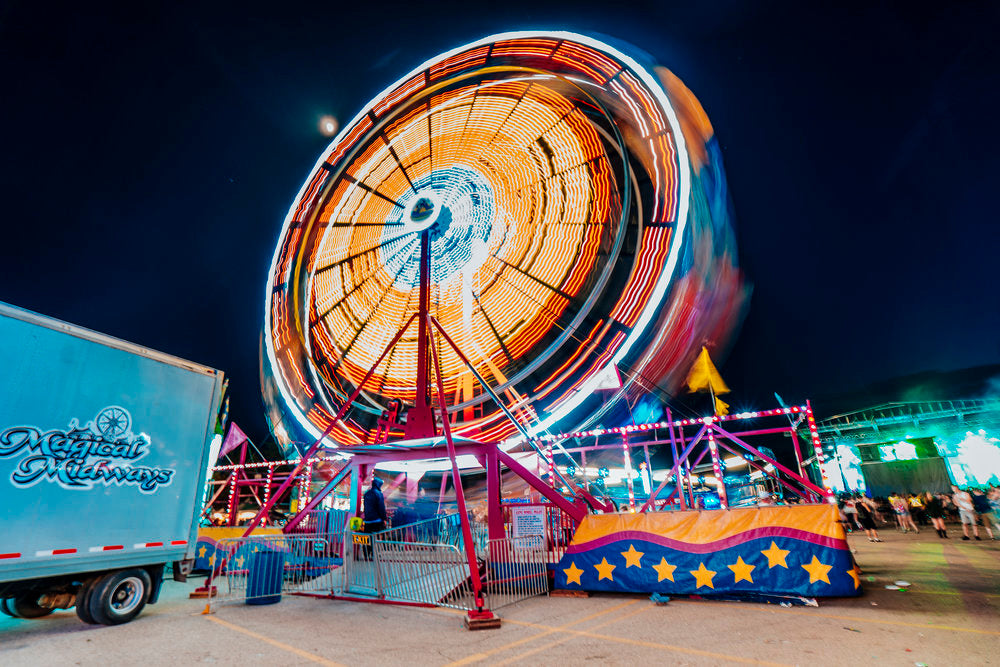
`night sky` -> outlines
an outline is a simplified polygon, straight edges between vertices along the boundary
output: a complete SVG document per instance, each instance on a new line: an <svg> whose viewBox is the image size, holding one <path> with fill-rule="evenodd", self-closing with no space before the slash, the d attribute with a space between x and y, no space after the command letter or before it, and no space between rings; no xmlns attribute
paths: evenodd
<svg viewBox="0 0 1000 667"><path fill-rule="evenodd" d="M0 4L3 238L0 248L0 300L222 369L231 378L232 416L259 443L266 433L258 385L258 350L267 267L287 208L326 142L317 125L326 112L346 121L384 87L435 54L495 32L529 27L606 34L635 44L680 76L702 102L720 139L737 218L740 262L754 288L750 309L729 358L719 362L736 407L772 407L774 390L790 401L845 391L880 379L926 370L950 370L1000 361L997 206L1000 174L998 7L996 3L847 3L672 2L558 6L540 0L487 9L487 3L342 3L196 4L130 3L126 6L19 2Z"/></svg>

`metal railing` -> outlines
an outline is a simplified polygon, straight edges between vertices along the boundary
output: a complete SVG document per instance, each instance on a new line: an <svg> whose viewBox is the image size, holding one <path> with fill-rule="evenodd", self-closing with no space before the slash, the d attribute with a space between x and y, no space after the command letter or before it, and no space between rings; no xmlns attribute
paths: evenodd
<svg viewBox="0 0 1000 667"><path fill-rule="evenodd" d="M373 533L346 532L342 576L342 591L346 594L360 595L466 609L474 608L469 569L459 514L449 514ZM486 526L473 521L471 527L477 559L485 562L488 542Z"/></svg>
<svg viewBox="0 0 1000 667"><path fill-rule="evenodd" d="M226 562L215 579L216 591L208 605L231 601L261 604L277 601L281 594L305 593L353 595L471 610L476 608L462 530L457 515L448 515L375 533L343 532L306 535L265 535L220 540L216 554ZM488 608L495 609L548 591L547 564L551 555L542 536L488 540L486 526L473 522L471 528Z"/></svg>
<svg viewBox="0 0 1000 667"><path fill-rule="evenodd" d="M379 598L406 601L469 610L474 608L468 561L463 550L454 545L439 543L396 542L377 538L373 540L375 577Z"/></svg>
<svg viewBox="0 0 1000 667"><path fill-rule="evenodd" d="M209 600L209 604L238 601L262 604L268 601L276 601L276 596L285 593L330 593L337 582L341 560L339 550L342 535L317 534L309 536L271 535L224 539L219 542L216 553L227 560L214 580L215 592Z"/></svg>
<svg viewBox="0 0 1000 667"><path fill-rule="evenodd" d="M545 538L543 546L547 553L547 562L556 563L560 561L567 549L577 528L577 522L569 515L556 505L549 503L532 503L528 504L505 505L505 510L521 507L545 507ZM506 534L511 535L513 531L513 524L508 521L505 525Z"/></svg>
<svg viewBox="0 0 1000 667"><path fill-rule="evenodd" d="M547 565L549 556L542 539L538 537L521 537L490 540L488 544L488 556L485 580L485 590L488 607L492 610L532 597L548 593L548 580Z"/></svg>
<svg viewBox="0 0 1000 667"><path fill-rule="evenodd" d="M318 509L307 512L295 527L286 531L286 534L342 534L345 528L350 515L347 510L325 509Z"/></svg>
<svg viewBox="0 0 1000 667"><path fill-rule="evenodd" d="M835 439L852 440L873 437L893 438L893 434L885 432L894 430L911 431L932 422L947 420L956 421L970 427L1000 412L1000 400L993 398L983 399L969 399L916 402L892 402L853 412L837 415L822 420L817 423L819 435Z"/></svg>

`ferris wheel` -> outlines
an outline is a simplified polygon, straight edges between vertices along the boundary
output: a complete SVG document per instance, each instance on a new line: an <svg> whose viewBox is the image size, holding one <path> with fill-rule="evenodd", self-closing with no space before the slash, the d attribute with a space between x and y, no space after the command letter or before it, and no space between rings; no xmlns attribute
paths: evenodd
<svg viewBox="0 0 1000 667"><path fill-rule="evenodd" d="M727 297L719 300L705 274L734 268L722 162L711 152L711 126L694 97L668 72L658 71L620 48L583 35L559 32L497 34L433 58L387 88L346 125L320 157L288 212L272 262L267 289L262 358L272 422L312 438L328 430L330 442L346 447L367 442L390 421L387 428L447 417L453 434L489 442L583 424L594 411L594 392L610 377L620 379L619 395L635 383L654 386L709 336L722 336L739 290L735 272L727 276ZM427 375L437 368L438 392Z"/></svg>

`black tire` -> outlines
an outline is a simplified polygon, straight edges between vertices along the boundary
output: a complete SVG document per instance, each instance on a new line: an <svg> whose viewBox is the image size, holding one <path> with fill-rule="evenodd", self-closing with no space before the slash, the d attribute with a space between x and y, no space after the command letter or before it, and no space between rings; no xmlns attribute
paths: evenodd
<svg viewBox="0 0 1000 667"><path fill-rule="evenodd" d="M35 594L29 594L15 597L8 603L11 610L15 612L16 616L27 619L31 619L40 618L52 614L55 610L52 608L41 607L37 602L39 596Z"/></svg>
<svg viewBox="0 0 1000 667"><path fill-rule="evenodd" d="M97 624L98 622L93 617L90 611L90 599L94 586L99 579L95 578L85 581L78 589L75 608L78 618L85 623L90 624Z"/></svg>
<svg viewBox="0 0 1000 667"><path fill-rule="evenodd" d="M13 598L0 598L0 612L10 617L17 618L17 616L12 607Z"/></svg>
<svg viewBox="0 0 1000 667"><path fill-rule="evenodd" d="M108 573L95 582L89 597L87 608L96 623L107 625L115 625L129 622L141 612L149 597L151 588L151 580L149 575L144 569L136 568Z"/></svg>

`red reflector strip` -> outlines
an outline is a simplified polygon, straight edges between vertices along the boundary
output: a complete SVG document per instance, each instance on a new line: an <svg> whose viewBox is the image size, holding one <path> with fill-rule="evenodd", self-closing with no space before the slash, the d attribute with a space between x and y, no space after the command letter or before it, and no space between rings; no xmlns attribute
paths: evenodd
<svg viewBox="0 0 1000 667"><path fill-rule="evenodd" d="M125 548L124 545L111 545L107 546L103 546L91 547L89 549L90 552L102 552L107 551L122 550Z"/></svg>
<svg viewBox="0 0 1000 667"><path fill-rule="evenodd" d="M78 551L74 548L65 548L63 549L45 550L37 551L35 556L39 557L59 555L74 554Z"/></svg>
<svg viewBox="0 0 1000 667"><path fill-rule="evenodd" d="M174 546L181 545L186 545L188 541L184 540L174 540L169 543Z"/></svg>
<svg viewBox="0 0 1000 667"><path fill-rule="evenodd" d="M7 554L0 553L0 559L20 558L22 554L18 553L5 553Z"/></svg>
<svg viewBox="0 0 1000 667"><path fill-rule="evenodd" d="M143 548L160 547L164 546L164 542L150 542L148 543L138 543L134 545L134 548L139 549Z"/></svg>

